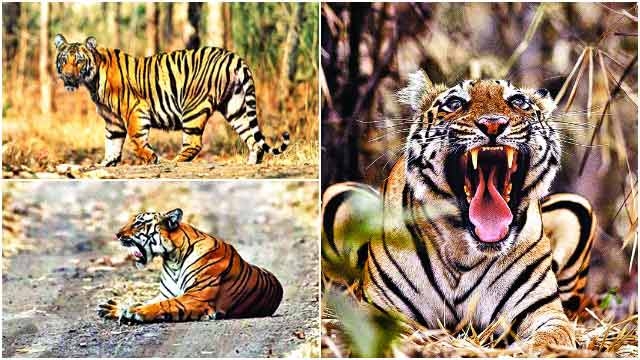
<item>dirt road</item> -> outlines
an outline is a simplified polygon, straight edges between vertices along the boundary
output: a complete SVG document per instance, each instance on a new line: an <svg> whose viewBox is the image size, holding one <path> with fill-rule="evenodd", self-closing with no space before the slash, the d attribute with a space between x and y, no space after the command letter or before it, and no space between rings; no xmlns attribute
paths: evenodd
<svg viewBox="0 0 640 360"><path fill-rule="evenodd" d="M114 167L83 166L74 164L61 164L48 171L34 171L25 167L4 167L3 178L49 179L54 178L72 178L81 179L85 178L102 179L151 179L155 178L176 179L272 179L281 178L304 179L316 179L318 175L318 164L284 165L271 162L266 162L256 165L249 165L233 161L179 163L166 161L155 165L121 165Z"/></svg>
<svg viewBox="0 0 640 360"><path fill-rule="evenodd" d="M317 183L245 182L241 184L200 182L131 182L33 182L5 185L3 237L3 357L162 357L242 357L299 355L316 356L319 335L318 294ZM147 300L157 293L160 258L144 270L136 270L113 235L131 213L144 209L169 210L179 206L185 211L185 220L232 243L246 260L271 270L284 285L284 300L273 317L252 319L126 326L99 318L95 311L96 305L111 298L130 303Z"/></svg>

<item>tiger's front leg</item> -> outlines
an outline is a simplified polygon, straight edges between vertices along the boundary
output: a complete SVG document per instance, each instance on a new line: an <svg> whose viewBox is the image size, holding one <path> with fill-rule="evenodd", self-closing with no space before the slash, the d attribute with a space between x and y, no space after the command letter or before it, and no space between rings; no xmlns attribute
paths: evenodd
<svg viewBox="0 0 640 360"><path fill-rule="evenodd" d="M105 156L100 165L105 167L116 166L121 160L123 146L127 133L122 119L117 116L108 110L97 106L97 113L104 119L106 124L105 129Z"/></svg>
<svg viewBox="0 0 640 360"><path fill-rule="evenodd" d="M98 315L104 318L117 320L121 323L130 324L134 324L160 322L166 321L173 322L195 320L205 320L214 319L219 316L212 305L211 301L204 300L199 296L191 294L184 294L178 297L151 303L126 307L119 306L117 302L110 300L107 303L99 305Z"/></svg>
<svg viewBox="0 0 640 360"><path fill-rule="evenodd" d="M107 129L107 133L105 135L105 157L99 166L109 167L118 165L120 163L121 159L122 148L126 137L126 132L112 132L110 133Z"/></svg>
<svg viewBox="0 0 640 360"><path fill-rule="evenodd" d="M532 304L520 314L514 321L511 330L517 334L523 341L520 345L531 348L534 352L541 352L548 348L549 345L554 345L572 348L576 348L575 341L575 331L571 323L563 311L560 300L555 294L556 298L551 302L545 305L540 306L540 303L545 300L544 298Z"/></svg>
<svg viewBox="0 0 640 360"><path fill-rule="evenodd" d="M129 136L135 147L136 155L142 159L147 164L156 164L158 161L158 157L153 150L148 141L149 133L151 125L149 124L148 116L143 112L139 110L133 112L129 118L127 128Z"/></svg>

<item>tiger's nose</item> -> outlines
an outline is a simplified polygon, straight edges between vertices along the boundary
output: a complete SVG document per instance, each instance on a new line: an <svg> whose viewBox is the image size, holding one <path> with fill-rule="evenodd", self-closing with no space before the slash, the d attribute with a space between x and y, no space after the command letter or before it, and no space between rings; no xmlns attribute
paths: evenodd
<svg viewBox="0 0 640 360"><path fill-rule="evenodd" d="M492 140L495 140L495 138L504 132L507 127L509 122L507 117L503 116L489 115L491 116L482 116L475 122L477 127Z"/></svg>

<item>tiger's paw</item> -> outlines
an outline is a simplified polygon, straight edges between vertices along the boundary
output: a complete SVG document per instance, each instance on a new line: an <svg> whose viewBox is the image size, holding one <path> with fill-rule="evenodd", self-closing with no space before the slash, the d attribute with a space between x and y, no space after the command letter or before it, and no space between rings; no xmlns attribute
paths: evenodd
<svg viewBox="0 0 640 360"><path fill-rule="evenodd" d="M250 165L254 165L259 164L262 162L264 156L264 152L261 150L252 150L249 155L248 161L246 162Z"/></svg>
<svg viewBox="0 0 640 360"><path fill-rule="evenodd" d="M118 319L120 316L122 311L121 308L116 301L110 299L105 303L99 304L98 307L97 312L100 317L107 319Z"/></svg>
<svg viewBox="0 0 640 360"><path fill-rule="evenodd" d="M152 153L150 157L146 159L147 164L158 164L159 162L159 157L154 153Z"/></svg>
<svg viewBox="0 0 640 360"><path fill-rule="evenodd" d="M144 322L140 315L135 312L136 307L140 304L129 307L121 306L114 300L110 299L105 303L98 305L97 311L99 316L106 319L117 320L121 324L125 324L129 325L136 324Z"/></svg>
<svg viewBox="0 0 640 360"><path fill-rule="evenodd" d="M100 162L99 166L106 167L113 167L117 166L120 162L121 161L121 157L119 156L116 158L106 158L101 162Z"/></svg>
<svg viewBox="0 0 640 360"><path fill-rule="evenodd" d="M140 148L136 151L136 155L147 165L153 165L158 163L159 162L159 158L157 154L151 149L150 145L146 144L145 146Z"/></svg>

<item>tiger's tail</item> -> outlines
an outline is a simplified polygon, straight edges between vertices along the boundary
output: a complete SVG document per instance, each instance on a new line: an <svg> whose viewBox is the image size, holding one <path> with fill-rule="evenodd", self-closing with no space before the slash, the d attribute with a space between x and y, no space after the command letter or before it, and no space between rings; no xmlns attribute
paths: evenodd
<svg viewBox="0 0 640 360"><path fill-rule="evenodd" d="M247 145L251 151L249 163L260 163L265 152L274 155L278 155L284 152L287 148L290 142L290 135L286 131L281 134L282 140L281 144L277 146L270 145L266 143L265 138L260 129L257 117L256 96L254 81L250 70L244 61L238 58L236 69L231 76L229 89L231 93L228 97L225 114L226 119Z"/></svg>
<svg viewBox="0 0 640 360"><path fill-rule="evenodd" d="M557 279L559 292L565 312L571 318L575 317L584 307L585 296L592 246L595 239L597 226L597 219L588 200L576 194L564 193L555 193L542 200L541 206L544 231L551 241L553 258L552 267Z"/></svg>
<svg viewBox="0 0 640 360"><path fill-rule="evenodd" d="M346 182L332 185L324 192L322 202L322 237L321 250L323 274L325 278L339 284L350 286L359 281L367 258L369 243L372 238L379 235L382 229L382 202L379 192L367 185L354 182Z"/></svg>

